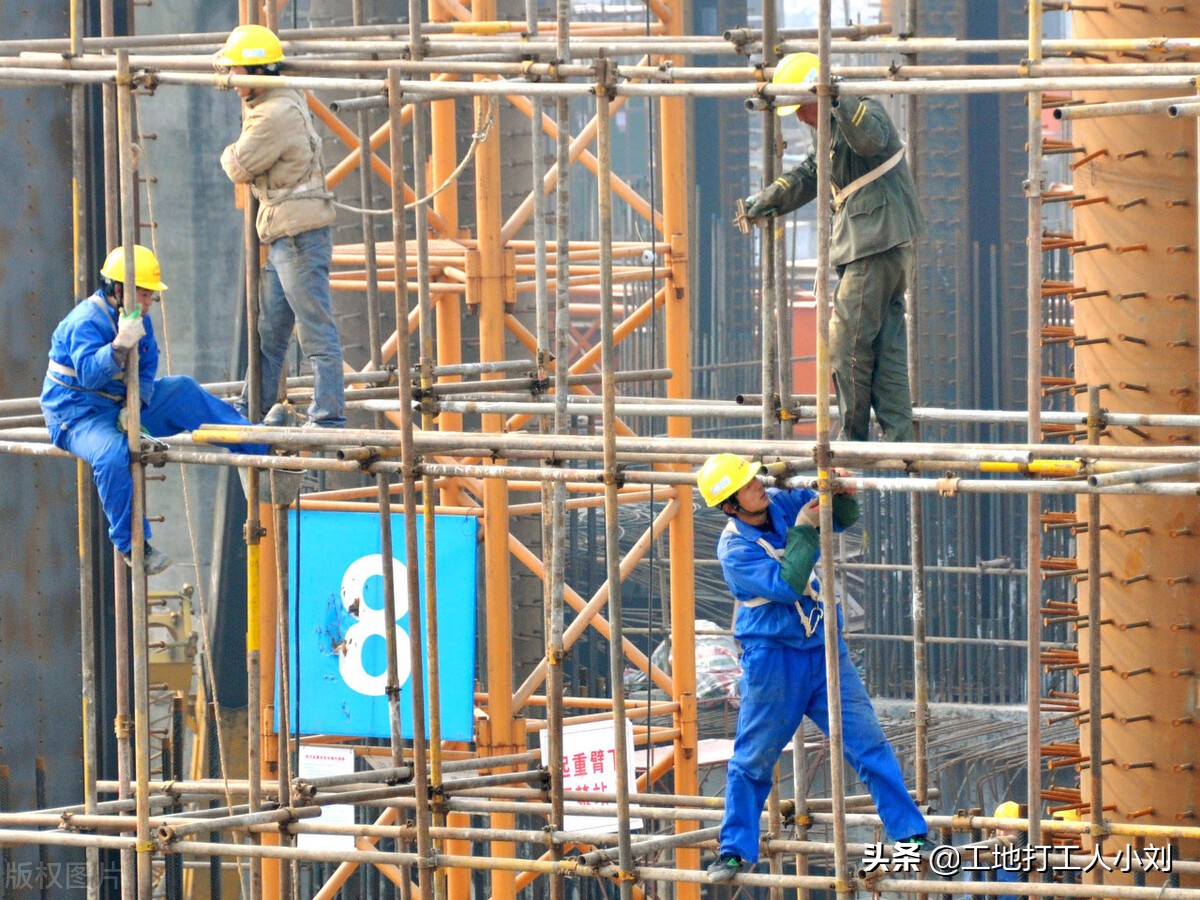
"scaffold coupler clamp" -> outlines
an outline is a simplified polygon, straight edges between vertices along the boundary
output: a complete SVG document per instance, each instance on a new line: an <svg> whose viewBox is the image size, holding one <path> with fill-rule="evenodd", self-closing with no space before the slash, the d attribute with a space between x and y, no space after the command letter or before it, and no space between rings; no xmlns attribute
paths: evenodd
<svg viewBox="0 0 1200 900"><path fill-rule="evenodd" d="M948 498L953 498L957 495L962 478L949 473L938 480L936 486L938 492L940 496Z"/></svg>
<svg viewBox="0 0 1200 900"><path fill-rule="evenodd" d="M742 234L750 234L751 223L746 214L746 207L744 199L738 198L736 202L736 213L733 219L733 223Z"/></svg>

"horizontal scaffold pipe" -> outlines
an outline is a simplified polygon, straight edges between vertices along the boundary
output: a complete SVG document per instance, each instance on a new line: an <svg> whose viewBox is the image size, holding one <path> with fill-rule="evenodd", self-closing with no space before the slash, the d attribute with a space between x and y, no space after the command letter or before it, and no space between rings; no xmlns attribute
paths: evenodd
<svg viewBox="0 0 1200 900"><path fill-rule="evenodd" d="M391 69L410 74L452 74L553 80L594 80L596 67L590 63L531 62L528 58L492 61L477 53L466 59L446 57L416 60L390 55L401 53L396 44L369 45L357 43L342 45L358 55L342 53L337 59L320 56L291 57L282 74L291 77L337 74L382 74ZM1190 76L1200 75L1200 62L1098 63L1084 67L1077 65L981 65L973 64L832 66L831 74L847 80L883 80L887 81L1022 78L1086 78L1159 75ZM760 84L769 71L750 66L674 66L667 68L636 64L616 65L616 80L645 80L658 83L733 82ZM25 68L64 71L115 71L115 57L107 55L64 56L58 53L24 52L17 56L0 56L0 68ZM210 55L140 54L129 57L132 70L192 72L208 74L212 68ZM348 112L387 104L381 97L335 100L329 105L334 112Z"/></svg>

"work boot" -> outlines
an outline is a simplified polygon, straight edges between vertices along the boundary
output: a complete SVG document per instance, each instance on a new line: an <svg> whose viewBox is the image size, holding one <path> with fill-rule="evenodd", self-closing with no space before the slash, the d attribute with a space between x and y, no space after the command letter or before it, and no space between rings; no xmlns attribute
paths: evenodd
<svg viewBox="0 0 1200 900"><path fill-rule="evenodd" d="M290 505L295 499L304 482L307 471L275 469L275 500L281 505ZM271 478L271 470L260 470L258 480L258 494L257 501L261 503L272 503ZM238 471L244 494L249 501L249 480L248 469L239 467Z"/></svg>
<svg viewBox="0 0 1200 900"><path fill-rule="evenodd" d="M171 566L173 561L168 555L158 550L148 543L144 547L144 572L147 577L159 574ZM126 564L132 568L132 552L123 554Z"/></svg>
<svg viewBox="0 0 1200 900"><path fill-rule="evenodd" d="M708 880L712 883L723 883L731 880L737 875L750 870L754 865L746 865L740 857L734 854L726 853L721 853L717 859L707 867Z"/></svg>
<svg viewBox="0 0 1200 900"><path fill-rule="evenodd" d="M301 417L290 404L285 401L274 404L264 416L261 424L270 427L293 427L301 424Z"/></svg>

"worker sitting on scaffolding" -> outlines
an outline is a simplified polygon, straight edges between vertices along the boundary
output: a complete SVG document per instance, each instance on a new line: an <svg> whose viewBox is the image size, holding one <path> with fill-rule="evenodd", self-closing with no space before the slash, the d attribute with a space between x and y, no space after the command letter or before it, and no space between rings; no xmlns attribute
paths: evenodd
<svg viewBox="0 0 1200 900"><path fill-rule="evenodd" d="M89 463L109 525L109 538L131 566L131 528L133 485L129 464L125 373L129 352L137 346L141 428L146 434L157 437L177 434L210 423L244 426L251 424L229 404L214 397L188 376L157 377L158 348L149 312L160 291L165 290L158 260L147 247L134 246L135 305L130 312L122 312L125 275L125 248L119 247L108 254L100 273L100 288L86 300L77 304L53 331L47 372L39 399L52 443ZM159 574L172 563L168 555L146 543L143 566L147 575ZM270 449L261 445L231 444L234 452L264 454ZM147 540L152 536L148 521L143 528Z"/></svg>
<svg viewBox="0 0 1200 900"><path fill-rule="evenodd" d="M806 715L827 735L829 731L823 619L825 606L814 568L819 555L819 496L809 489L769 490L756 478L761 466L730 453L717 453L702 464L696 483L708 507L719 507L729 518L716 549L723 575L735 600L734 633L742 648L741 702L732 757L728 765L724 817L721 825L719 858L707 868L710 881L723 882L750 868L758 861L760 816L778 758ZM840 636L842 613L837 609L840 686L845 756L870 791L889 837L900 842L926 845L927 824L908 792L895 755L880 726L861 679ZM860 508L851 488L834 493L832 515L837 531L854 524Z"/></svg>
<svg viewBox="0 0 1200 900"><path fill-rule="evenodd" d="M831 177L833 217L830 258L840 277L834 301L829 340L833 378L840 412L842 440L868 440L872 407L885 441L912 441L914 437L906 347L905 296L912 266L911 242L925 230L916 190L904 156L905 149L898 132L882 105L877 100L842 93L833 97ZM813 154L745 202L747 218L760 220L788 213L816 198L817 162ZM777 85L802 86L816 83L818 60L812 53L795 53L780 59L772 80ZM795 112L799 121L816 129L818 110L815 96L811 101L777 107L780 117Z"/></svg>
<svg viewBox="0 0 1200 900"><path fill-rule="evenodd" d="M295 325L300 347L313 369L314 388L304 427L344 428L343 354L331 304L329 275L332 253L330 226L336 217L331 194L326 188L320 141L302 91L282 86L267 88L236 88L243 102L243 123L238 141L225 147L220 165L235 184L248 184L260 203L256 226L261 243L269 247L259 300L260 378L263 424L272 425L293 424L289 407L277 403L286 354ZM277 76L284 54L279 38L267 27L245 24L233 30L214 61L218 69L244 75ZM241 409L247 411L249 387L242 394Z"/></svg>

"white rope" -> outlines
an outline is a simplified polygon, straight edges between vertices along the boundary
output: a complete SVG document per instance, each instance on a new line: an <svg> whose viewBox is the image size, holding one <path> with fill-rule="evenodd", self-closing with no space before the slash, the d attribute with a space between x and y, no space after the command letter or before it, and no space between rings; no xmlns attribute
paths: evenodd
<svg viewBox="0 0 1200 900"><path fill-rule="evenodd" d="M216 678L212 660L212 644L205 591L200 573L200 557L194 517L190 502L188 466L180 465L185 516L194 570L197 574L196 592L203 667L200 686L214 709L213 721L217 736L218 756L222 783L227 806L233 808L234 802L228 778L228 750L221 722L221 711L216 691ZM145 138L140 127L140 105L134 93L135 116L138 132L137 166L144 177L147 211L150 227L152 252L158 259L157 230L154 217L153 192L154 180L149 177L149 156L145 147ZM160 305L162 309L163 337L167 373L172 374L171 346L167 304L164 296L160 293ZM242 858L236 857L240 895L245 898Z"/></svg>
<svg viewBox="0 0 1200 900"><path fill-rule="evenodd" d="M429 202L455 182L472 159L477 147L488 139L494 120L496 97L489 97L486 107L486 119L482 118L485 107L480 106L480 117L483 121L477 121L476 129L472 136L472 142L463 158L452 172L439 187L425 196L405 205L404 210L410 211ZM332 204L339 209L362 215L390 215L392 211L391 207L380 209L367 209L340 202L335 199Z"/></svg>

